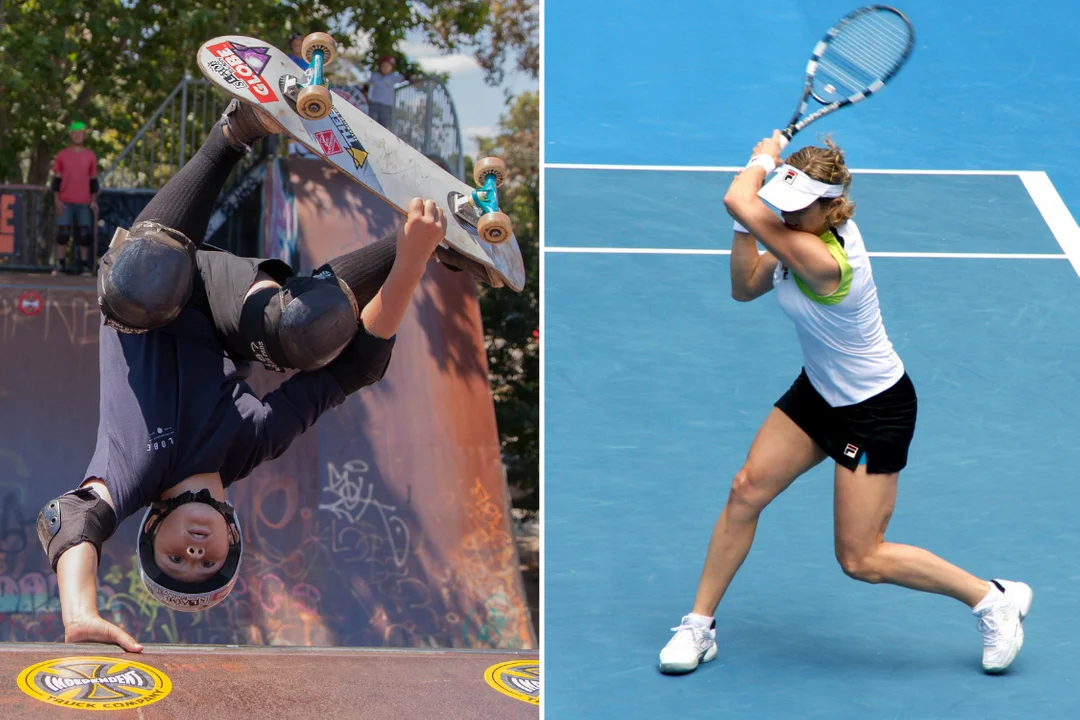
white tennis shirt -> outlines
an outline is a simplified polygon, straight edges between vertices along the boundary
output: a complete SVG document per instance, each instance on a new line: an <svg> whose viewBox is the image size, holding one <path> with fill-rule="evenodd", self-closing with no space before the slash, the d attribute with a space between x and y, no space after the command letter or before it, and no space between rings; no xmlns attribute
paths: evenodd
<svg viewBox="0 0 1080 720"><path fill-rule="evenodd" d="M801 346L804 367L811 383L831 406L838 407L859 403L889 388L903 376L905 369L885 330L880 311L876 286L861 234L852 220L833 231L827 231L821 238L841 266L841 282L836 291L827 296L819 296L781 262L774 271L773 281L781 309L794 323Z"/></svg>

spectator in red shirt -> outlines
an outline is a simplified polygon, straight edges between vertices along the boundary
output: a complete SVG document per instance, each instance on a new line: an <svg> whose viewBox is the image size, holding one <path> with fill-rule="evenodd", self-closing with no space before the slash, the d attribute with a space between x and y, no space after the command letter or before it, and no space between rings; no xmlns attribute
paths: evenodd
<svg viewBox="0 0 1080 720"><path fill-rule="evenodd" d="M98 176L96 154L84 145L87 133L87 125L77 120L70 125L72 144L58 153L53 164L54 178L52 184L57 219L56 260L53 270L54 275L63 270L66 257L66 247L70 239L73 225L79 246L78 263L72 268L86 277L91 275L92 259L90 254L93 237L93 223L97 210Z"/></svg>

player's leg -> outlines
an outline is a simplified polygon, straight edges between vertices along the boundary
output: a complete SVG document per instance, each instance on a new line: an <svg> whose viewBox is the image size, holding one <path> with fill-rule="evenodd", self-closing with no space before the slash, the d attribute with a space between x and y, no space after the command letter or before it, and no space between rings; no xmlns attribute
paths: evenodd
<svg viewBox="0 0 1080 720"><path fill-rule="evenodd" d="M983 667L990 672L1002 671L1011 663L1023 642L1022 621L1030 608L1032 593L1028 585L1002 580L983 580L922 548L886 541L885 533L895 505L899 472L869 474L866 464L860 464L854 471L837 463L834 482L835 548L837 558L846 575L870 583L887 583L925 592L943 595L957 599L972 608L984 637Z"/></svg>
<svg viewBox="0 0 1080 720"><path fill-rule="evenodd" d="M712 660L716 656L714 612L737 571L749 553L761 512L798 477L824 460L826 454L784 410L773 408L756 435L744 464L735 475L727 500L713 530L692 611L675 630L675 635L660 653L660 670L666 673L682 673L692 671L700 662Z"/></svg>
<svg viewBox="0 0 1080 720"><path fill-rule="evenodd" d="M973 607L984 598L992 587L988 581L980 579L921 548L885 541L885 533L895 505L899 473L869 474L865 463L852 470L837 464L835 471L834 484L835 552L842 569L850 577L869 583L889 583L925 592L949 596Z"/></svg>
<svg viewBox="0 0 1080 720"><path fill-rule="evenodd" d="M112 246L102 259L99 277L99 301L108 323L125 332L140 332L162 326L174 319L192 294L196 269L196 252L203 242L216 199L236 164L257 139L280 131L280 126L266 115L247 104L233 101L193 158L158 192L139 216L124 240Z"/></svg>
<svg viewBox="0 0 1080 720"><path fill-rule="evenodd" d="M885 541L885 534L895 506L899 473L905 468L917 421L917 397L913 383L906 374L890 388L861 403L836 411L834 442L825 446L836 461L834 488L835 553L845 574L868 583L887 583L954 598L973 608L984 636L984 667L989 671L1000 671L1012 661L1023 639L1021 622L1030 607L1031 591L1026 585L1002 580L988 581L977 577L922 548Z"/></svg>

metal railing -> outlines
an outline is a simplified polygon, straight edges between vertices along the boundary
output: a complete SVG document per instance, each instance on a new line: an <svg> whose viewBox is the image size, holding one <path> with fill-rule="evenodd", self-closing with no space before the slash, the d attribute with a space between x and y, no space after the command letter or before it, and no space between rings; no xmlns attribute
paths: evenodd
<svg viewBox="0 0 1080 720"><path fill-rule="evenodd" d="M219 119L230 99L215 89L203 78L188 77L181 81L101 176L102 187L149 189L157 190L164 186L197 151ZM260 142L239 164L226 184L227 188L273 150L273 143Z"/></svg>
<svg viewBox="0 0 1080 720"><path fill-rule="evenodd" d="M396 90L392 119L392 131L426 156L440 162L449 172L464 180L464 153L460 126L453 101L445 85L437 79L424 77Z"/></svg>

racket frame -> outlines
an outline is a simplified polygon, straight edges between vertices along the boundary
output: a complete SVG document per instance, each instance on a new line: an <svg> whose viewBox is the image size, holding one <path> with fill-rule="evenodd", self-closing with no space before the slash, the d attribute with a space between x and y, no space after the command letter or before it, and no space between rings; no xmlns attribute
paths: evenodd
<svg viewBox="0 0 1080 720"><path fill-rule="evenodd" d="M915 33L913 25L906 15L894 7L885 5L868 5L853 11L832 26L824 37L817 44L807 65L805 86L797 108L786 128L780 132L789 142L796 134L815 121L843 107L860 102L883 88L899 71L911 56L915 43ZM809 99L813 97L819 102L813 92L813 82L821 59L831 43L848 24L858 17L868 12L890 12L902 19L909 29L908 43L900 59L887 74L870 85L866 90L827 104L805 117L800 118L807 108Z"/></svg>

